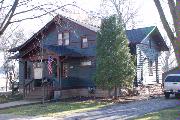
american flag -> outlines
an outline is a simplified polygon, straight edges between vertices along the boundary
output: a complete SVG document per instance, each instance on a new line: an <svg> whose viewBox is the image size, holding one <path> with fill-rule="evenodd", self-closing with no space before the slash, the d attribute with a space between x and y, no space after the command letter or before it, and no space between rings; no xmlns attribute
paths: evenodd
<svg viewBox="0 0 180 120"><path fill-rule="evenodd" d="M53 60L51 56L49 56L48 59L48 72L50 76L52 73L52 64Z"/></svg>

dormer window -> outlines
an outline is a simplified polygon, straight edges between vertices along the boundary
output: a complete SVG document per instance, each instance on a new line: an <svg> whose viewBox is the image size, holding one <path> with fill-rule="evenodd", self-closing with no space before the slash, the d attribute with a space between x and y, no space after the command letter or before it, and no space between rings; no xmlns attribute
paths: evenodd
<svg viewBox="0 0 180 120"><path fill-rule="evenodd" d="M87 48L88 46L88 42L87 37L82 37L81 46L83 48Z"/></svg>
<svg viewBox="0 0 180 120"><path fill-rule="evenodd" d="M64 33L59 33L58 36L58 45L69 45L70 41L69 40L69 32L62 32Z"/></svg>

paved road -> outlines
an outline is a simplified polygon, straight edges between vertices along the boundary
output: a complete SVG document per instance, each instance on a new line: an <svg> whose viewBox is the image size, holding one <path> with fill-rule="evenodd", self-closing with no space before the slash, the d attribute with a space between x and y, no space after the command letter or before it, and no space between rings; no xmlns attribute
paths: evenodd
<svg viewBox="0 0 180 120"><path fill-rule="evenodd" d="M63 117L61 116L52 118L44 117L28 117L24 116L6 115L0 115L0 120L63 120L61 119L70 120L96 120L94 119L103 120L114 120L118 119L120 120L124 120L128 119L133 118L144 115L146 113L157 111L167 108L174 107L178 105L180 105L180 100L175 99L171 99L167 100L163 98L157 98L159 99L154 99L148 100L138 101L125 104L122 104L110 106L109 107L93 111L78 113L73 114L69 116L65 116Z"/></svg>

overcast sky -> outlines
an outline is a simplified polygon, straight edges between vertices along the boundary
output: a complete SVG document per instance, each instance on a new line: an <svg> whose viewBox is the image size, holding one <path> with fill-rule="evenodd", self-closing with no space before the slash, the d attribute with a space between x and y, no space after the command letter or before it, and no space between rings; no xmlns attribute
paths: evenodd
<svg viewBox="0 0 180 120"><path fill-rule="evenodd" d="M160 21L159 16L155 7L153 0L132 0L135 8L139 8L138 11L137 15L135 18L136 24L136 28L140 27L153 26L158 26L161 30L164 37L164 33L162 30L163 28ZM39 30L44 25L53 18L49 16L47 16L40 19L32 20L30 20L26 21L19 25L26 31L24 31L28 36L29 37L31 36L32 32L35 32ZM57 4L62 4L71 3L74 1L75 1L77 5L84 9L88 11L93 11L97 12L101 9L100 6L102 0L63 0L63 2ZM168 13L168 9L166 9L167 14ZM162 7L165 9L167 6ZM57 0L53 0L58 2L60 2ZM83 15L79 16L82 17Z"/></svg>
<svg viewBox="0 0 180 120"><path fill-rule="evenodd" d="M163 37L167 35L165 33L164 31L157 11L154 3L153 0L132 0L133 2L134 8L139 8L137 16L135 17L136 25L135 27L137 28L142 27L154 26L158 26L159 29ZM21 26L19 27L24 29L24 33L26 34L27 38L31 37L33 34L34 33L35 33L49 21L52 19L52 16L45 16L41 18L33 20L28 20L21 23L17 23ZM61 4L72 3L75 1L76 4L87 11L91 11L98 12L101 10L100 4L102 3L102 0L60 0L49 0L49 2L57 2L57 4ZM163 8L168 17L168 20L171 21L171 17L169 13L169 10L167 4L162 0L163 2ZM34 1L33 5L39 4L42 2L44 2L44 0L32 0ZM82 14L77 17L80 18L84 15ZM30 16L27 14L21 17L28 16ZM69 8L72 10L73 10L73 8ZM0 58L0 62L2 61ZM60 10L59 13L61 14ZM76 10L75 8L74 12ZM47 0L46 2L48 2ZM66 15L65 13L64 15Z"/></svg>

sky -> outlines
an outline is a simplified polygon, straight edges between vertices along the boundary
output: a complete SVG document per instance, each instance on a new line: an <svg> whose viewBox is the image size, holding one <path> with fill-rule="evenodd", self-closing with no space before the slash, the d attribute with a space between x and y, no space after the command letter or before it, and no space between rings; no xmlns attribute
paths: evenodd
<svg viewBox="0 0 180 120"><path fill-rule="evenodd" d="M137 14L134 20L136 23L136 24L135 28L151 26L158 26L158 27L163 35L163 36L167 36L166 35L164 31L157 11L154 3L153 0L132 0L133 4L133 6L136 10L137 7L138 11ZM20 24L20 27L22 27L27 36L28 37L32 36L32 34L39 30L42 27L49 21L52 19L52 16L45 16L40 19L30 20L25 21ZM102 8L100 5L102 2L102 0L65 0L64 1L59 3L58 0L52 0L58 2L58 4L65 4L72 3L75 1L76 4L87 11L99 12ZM169 13L168 9L166 9L167 7L165 2L163 2L164 6L163 6L167 14L168 13ZM82 15L80 16L78 16L78 18L84 16ZM58 12L61 14L61 11ZM70 9L73 11L71 7ZM77 9L73 10L76 11ZM171 19L168 20L171 21ZM39 0L42 1L44 0ZM172 17L167 17L170 18Z"/></svg>
<svg viewBox="0 0 180 120"><path fill-rule="evenodd" d="M133 8L137 9L138 7L138 11L136 16L134 20L136 23L135 29L136 28L152 26L157 26L159 29L163 37L165 37L167 36L164 30L160 20L159 15L156 8L154 3L153 0L132 0ZM20 28L24 29L24 32L27 37L28 38L29 38L41 28L54 17L51 16L44 16L44 17L37 19L24 21L15 25L19 25L19 29ZM49 2L58 2L55 4L61 5L70 3L74 3L82 8L87 11L91 11L95 12L104 11L101 6L102 0L61 0L49 0ZM170 16L168 7L166 3L162 0L163 8L164 9L166 14L167 14L168 20L170 22L172 21ZM74 18L80 19L82 18L83 20L83 16L87 16L84 14L86 13L78 15L73 15ZM41 3L45 1L43 0L32 0L35 1L31 4L34 5L36 5ZM72 11L77 12L79 11L75 8L69 7L66 8ZM25 14L22 16L19 17L26 17L31 15L31 13L27 14ZM18 10L20 11L25 8L22 7L22 8ZM66 15L68 15L63 12L62 14L66 16ZM109 9L105 9L109 12L111 10ZM58 11L56 12L61 14L61 11ZM167 43L169 47L169 42L167 42ZM2 63L1 60L0 58L0 62ZM38 14L38 12L35 13Z"/></svg>

